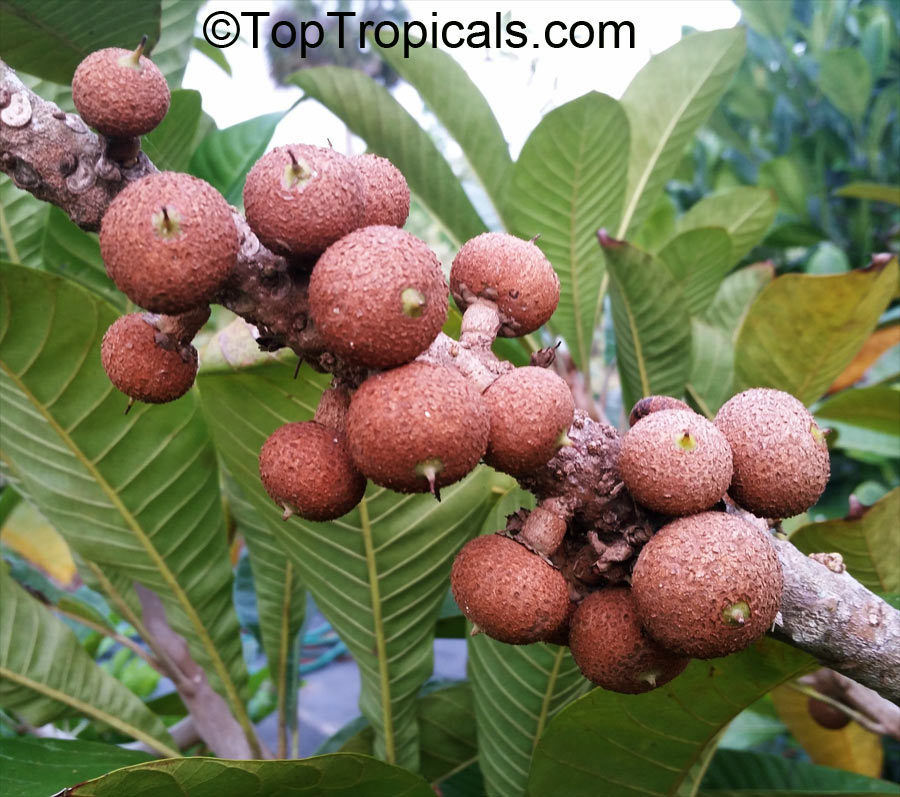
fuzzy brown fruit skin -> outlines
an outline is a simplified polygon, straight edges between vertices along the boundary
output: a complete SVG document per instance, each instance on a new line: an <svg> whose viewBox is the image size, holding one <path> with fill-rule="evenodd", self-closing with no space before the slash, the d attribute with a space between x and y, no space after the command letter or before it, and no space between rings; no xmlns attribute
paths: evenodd
<svg viewBox="0 0 900 797"><path fill-rule="evenodd" d="M570 621L569 644L573 658L584 676L604 689L627 694L640 694L664 685L684 671L690 659L670 652L658 644L644 632L631 591L627 586L614 586L601 589L586 596Z"/></svg>
<svg viewBox="0 0 900 797"><path fill-rule="evenodd" d="M441 330L448 312L448 290L439 261L427 244L411 234L396 227L381 225L355 230L331 245L319 259L310 275L309 292L310 313L330 351L355 364L378 369L392 368L411 361L428 347Z"/></svg>
<svg viewBox="0 0 900 797"><path fill-rule="evenodd" d="M362 225L364 216L364 195L361 175L347 157L333 150L306 144L296 144L276 148L267 153L254 164L247 176L243 193L247 221L264 246L280 254L300 256L317 256L337 240Z"/></svg>
<svg viewBox="0 0 900 797"><path fill-rule="evenodd" d="M483 394L490 413L491 430L485 462L497 470L516 476L528 473L543 465L553 457L565 441L565 434L571 425L574 417L574 400L566 382L554 372L539 367L527 366L518 368L498 378Z"/></svg>
<svg viewBox="0 0 900 797"><path fill-rule="evenodd" d="M351 157L351 162L360 174L364 198L364 212L361 226L385 225L403 227L407 220L410 208L410 190L402 173L388 159L369 153Z"/></svg>
<svg viewBox="0 0 900 797"><path fill-rule="evenodd" d="M832 705L816 698L809 698L807 702L807 710L811 717L817 724L826 729L833 730L839 730L845 727L850 723L851 719L847 713Z"/></svg>
<svg viewBox="0 0 900 797"><path fill-rule="evenodd" d="M141 136L153 130L167 113L170 103L170 92L164 76L152 61L141 54L137 68L131 65L134 53L120 48L106 48L89 54L78 66L72 80L72 97L76 108L86 123L95 128L104 136L126 138Z"/></svg>
<svg viewBox="0 0 900 797"><path fill-rule="evenodd" d="M192 346L183 346L178 350L165 348L157 342L159 331L144 319L140 312L121 317L111 325L105 334L101 344L101 362L112 384L124 394L137 401L156 404L170 402L183 396L192 386L198 369L198 358L196 349Z"/></svg>
<svg viewBox="0 0 900 797"><path fill-rule="evenodd" d="M715 423L728 441L733 453L735 473L728 494L742 507L759 516L769 518L785 518L804 512L817 501L825 489L830 473L830 461L824 435L807 409L798 399L783 391L757 388L739 393L722 406L716 416Z"/></svg>
<svg viewBox="0 0 900 797"><path fill-rule="evenodd" d="M783 584L783 576L774 547L765 534L732 515L716 512L706 512L676 520L665 526L644 546L636 562L632 576L632 591L642 623L655 640L673 653L703 659L719 657L741 650L763 635L771 627L779 608Z"/></svg>
<svg viewBox="0 0 900 797"><path fill-rule="evenodd" d="M732 480L732 455L726 439L711 422L689 410L669 409L654 412L638 421L624 436L619 462L621 478L634 499L644 506L665 515L685 515L695 513L711 507L723 498Z"/></svg>
<svg viewBox="0 0 900 797"><path fill-rule="evenodd" d="M236 261L239 248L239 237L229 206L220 193L203 180L183 173L163 172L148 176L130 184L112 201L101 222L100 247L107 272L119 289L138 305L155 313L178 314L209 303L228 277Z"/></svg>
<svg viewBox="0 0 900 797"><path fill-rule="evenodd" d="M354 466L347 451L345 438L339 432L314 421L288 423L278 428L265 442L259 455L259 468L262 483L270 496L280 507L289 509L305 519L316 521L332 520L342 516L354 508L362 500L367 481Z"/></svg>
<svg viewBox="0 0 900 797"><path fill-rule="evenodd" d="M454 597L463 614L482 631L493 639L509 644L531 644L558 633L566 620L570 601L564 576L542 559L511 539L495 534L489 534L470 540L458 553L451 570L451 586Z"/></svg>
<svg viewBox="0 0 900 797"><path fill-rule="evenodd" d="M436 488L455 482L473 470L486 450L489 430L489 414L482 397L469 382L455 371L435 365L414 362L402 367L374 375L365 380L352 398L347 417L347 436L351 457L360 471L377 484L399 492L412 493L429 491L431 486L425 472L431 466Z"/></svg>
<svg viewBox="0 0 900 797"><path fill-rule="evenodd" d="M532 332L548 321L558 305L560 293L559 279L548 259L535 244L505 233L483 233L465 243L453 261L450 277L450 290L459 307L463 311L474 298L481 297L496 302L501 318L500 336L520 336Z"/></svg>

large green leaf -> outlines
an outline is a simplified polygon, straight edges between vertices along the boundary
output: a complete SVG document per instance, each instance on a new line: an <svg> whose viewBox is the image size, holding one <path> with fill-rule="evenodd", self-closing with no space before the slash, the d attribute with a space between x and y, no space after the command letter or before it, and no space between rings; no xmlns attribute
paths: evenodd
<svg viewBox="0 0 900 797"><path fill-rule="evenodd" d="M44 231L52 206L35 198L30 194L16 187L12 180L4 174L0 174L0 258L10 262L26 265L36 268L42 268L42 251Z"/></svg>
<svg viewBox="0 0 900 797"><path fill-rule="evenodd" d="M898 279L898 262L895 256L890 262L836 275L787 274L774 280L760 293L743 322L736 343L736 389L760 386L780 389L792 394L808 405L817 399L849 363L872 331L895 293Z"/></svg>
<svg viewBox="0 0 900 797"><path fill-rule="evenodd" d="M161 596L170 625L186 639L192 654L239 719L247 720L240 694L246 679L236 617L231 602L231 574L214 452L196 400L192 395L163 407L138 406L126 417L122 413L127 400L110 385L99 361L100 340L117 313L97 297L72 283L40 271L4 264L0 308L0 381L3 419L0 460L34 503L66 539L72 549L97 569L96 578L140 582Z"/></svg>
<svg viewBox="0 0 900 797"><path fill-rule="evenodd" d="M183 171L187 169L192 153L192 146L201 116L201 96L198 91L182 89L178 89L172 92L170 108L163 120L154 130L142 138L141 145L148 156L161 171Z"/></svg>
<svg viewBox="0 0 900 797"><path fill-rule="evenodd" d="M304 366L295 382L292 377L294 363L266 357L256 366L233 371L228 363L247 363L247 346L255 346L242 321L215 337L207 353L208 369L199 376L203 405L224 462L257 512L268 521L322 612L343 639L360 667L362 686L360 708L376 730L375 752L380 757L415 769L418 765L416 694L432 671L434 626L444 596L452 558L465 540L477 531L492 499L491 484L496 480L492 470L482 467L464 481L443 490L440 504L429 495L400 495L371 486L359 508L331 523L281 522L280 511L263 490L258 478L258 453L266 437L282 423L310 419L326 380Z"/></svg>
<svg viewBox="0 0 900 797"><path fill-rule="evenodd" d="M148 744L165 756L178 756L177 747L162 723L128 688L98 666L66 625L43 607L9 576L4 566L0 569L0 705L38 725L50 722L70 710L107 724L118 731Z"/></svg>
<svg viewBox="0 0 900 797"><path fill-rule="evenodd" d="M688 311L693 316L702 314L712 301L726 273L730 270L732 263L732 242L728 233L720 227L696 227L676 235L657 254L658 259L664 263L682 288Z"/></svg>
<svg viewBox="0 0 900 797"><path fill-rule="evenodd" d="M779 642L765 638L746 650L723 659L692 662L681 676L657 690L640 695L622 695L597 688L562 711L551 722L535 749L529 783L529 794L536 796L558 792L574 797L602 792L620 795L677 795L688 779L696 778L695 764L733 717L778 684L811 670L817 665L811 657Z"/></svg>
<svg viewBox="0 0 900 797"><path fill-rule="evenodd" d="M414 119L386 89L361 71L343 67L330 66L302 69L289 79L333 112L356 134L365 140L370 150L389 159L404 175L411 190L436 220L440 222L457 246L486 230L485 226L449 165L432 140Z"/></svg>
<svg viewBox="0 0 900 797"><path fill-rule="evenodd" d="M731 339L732 343L736 342L738 332L755 299L764 288L771 282L775 275L774 265L763 261L740 269L727 277L720 286L712 302L704 314L701 320L727 333Z"/></svg>
<svg viewBox="0 0 900 797"><path fill-rule="evenodd" d="M194 30L197 13L202 4L202 0L161 0L161 26L159 39L151 54L151 58L163 73L172 89L180 87L188 60L193 48Z"/></svg>
<svg viewBox="0 0 900 797"><path fill-rule="evenodd" d="M74 783L101 776L112 770L152 760L152 756L146 753L123 749L114 745L79 740L41 739L26 737L0 740L0 769L3 773L2 781L9 794L18 797L44 797L58 792Z"/></svg>
<svg viewBox="0 0 900 797"><path fill-rule="evenodd" d="M692 343L691 372L686 387L687 395L704 415L712 419L720 406L731 397L734 365L734 345L726 331L695 318L691 319Z"/></svg>
<svg viewBox="0 0 900 797"><path fill-rule="evenodd" d="M400 48L377 48L377 52L407 81L417 90L426 104L457 142L499 213L503 215L503 201L506 183L512 164L507 143L498 122L484 96L463 68L452 56L440 49L424 47L411 50L407 58Z"/></svg>
<svg viewBox="0 0 900 797"><path fill-rule="evenodd" d="M416 774L363 755L337 753L304 759L287 761L241 761L207 758L193 758L157 761L117 770L94 780L75 785L67 791L67 797L161 797L165 795L189 795L193 797L245 797L249 795L300 795L342 797L435 797L427 782Z"/></svg>
<svg viewBox="0 0 900 797"><path fill-rule="evenodd" d="M855 182L843 186L833 193L836 196L883 202L900 206L900 187L870 182Z"/></svg>
<svg viewBox="0 0 900 797"><path fill-rule="evenodd" d="M822 53L819 62L820 69L818 79L819 88L828 100L842 113L851 119L854 123L859 124L866 110L872 90L872 79L870 67L865 57L859 49L849 47Z"/></svg>
<svg viewBox="0 0 900 797"><path fill-rule="evenodd" d="M743 57L745 49L744 32L741 28L692 34L665 51L653 57L631 82L621 101L627 113L631 128L631 152L629 160L625 209L615 237L624 239L630 231L640 226L667 181L674 175L688 143L718 103Z"/></svg>
<svg viewBox="0 0 900 797"><path fill-rule="evenodd" d="M900 393L896 389L884 386L845 390L828 399L815 410L816 415L825 425L839 432L834 445L839 448L865 451L887 457L900 457Z"/></svg>
<svg viewBox="0 0 900 797"><path fill-rule="evenodd" d="M791 4L780 0L736 0L736 4L741 9L743 21L753 28L770 37L780 37L787 30L791 17Z"/></svg>
<svg viewBox="0 0 900 797"><path fill-rule="evenodd" d="M585 372L591 356L593 336L602 300L604 268L602 252L597 245L595 234L599 227L615 228L621 218L629 136L627 119L617 101L596 92L591 92L548 113L528 138L513 168L504 214L508 218L511 231L527 240L540 233L538 244L554 266L560 278L561 298L550 325L565 339L574 359Z"/></svg>
<svg viewBox="0 0 900 797"><path fill-rule="evenodd" d="M894 489L871 506L864 509L860 515L804 525L791 534L791 541L797 548L806 553L833 551L840 553L851 575L871 590L880 593L900 593L900 487Z"/></svg>
<svg viewBox="0 0 900 797"><path fill-rule="evenodd" d="M151 47L159 38L161 12L159 0L149 0L135 4L107 2L103 0L80 0L76 4L54 0L1 0L0 5L0 51L4 60L12 67L60 84L70 83L76 67L90 52L107 47L135 48L144 34L148 35Z"/></svg>
<svg viewBox="0 0 900 797"><path fill-rule="evenodd" d="M607 266L610 276L610 296L616 340L616 356L621 379L624 406L629 409L640 397L653 394L682 396L691 368L691 329L687 301L680 286L666 267L657 259L626 242L607 240L605 244Z"/></svg>

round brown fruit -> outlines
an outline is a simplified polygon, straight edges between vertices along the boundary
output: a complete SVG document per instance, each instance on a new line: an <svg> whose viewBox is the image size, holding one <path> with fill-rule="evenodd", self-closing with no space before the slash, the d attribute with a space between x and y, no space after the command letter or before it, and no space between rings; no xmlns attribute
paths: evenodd
<svg viewBox="0 0 900 797"><path fill-rule="evenodd" d="M807 710L811 717L817 724L826 729L833 730L839 730L847 726L851 720L850 716L839 708L829 703L819 699L810 697L807 702Z"/></svg>
<svg viewBox="0 0 900 797"><path fill-rule="evenodd" d="M254 164L247 176L243 194L247 221L261 242L273 251L286 255L317 256L333 243L362 224L364 211L363 189L360 174L347 157L333 150L306 144L297 144L277 148L267 153Z"/></svg>
<svg viewBox="0 0 900 797"><path fill-rule="evenodd" d="M309 292L310 313L330 351L355 364L378 369L390 368L409 362L426 349L440 332L448 311L448 290L439 261L427 245L415 236L396 227L382 225L362 228L348 234L329 247L317 262L310 277Z"/></svg>
<svg viewBox="0 0 900 797"><path fill-rule="evenodd" d="M621 478L634 499L647 508L668 515L684 515L696 513L714 505L724 497L732 478L732 455L725 438L711 422L691 411L674 409L654 412L638 421L624 436L619 462Z"/></svg>
<svg viewBox="0 0 900 797"><path fill-rule="evenodd" d="M238 233L228 204L214 188L201 179L183 173L163 172L145 177L129 185L113 200L102 219L100 235L101 253L110 277L123 292L139 306L156 313L178 314L209 302L227 279L236 261L239 248Z"/></svg>
<svg viewBox="0 0 900 797"><path fill-rule="evenodd" d="M604 588L589 594L580 604L570 623L569 644L574 660L586 678L605 689L626 694L637 694L649 691L667 683L683 672L689 662L689 658L671 653L646 635L642 628L631 590L623 585Z"/></svg>
<svg viewBox="0 0 900 797"><path fill-rule="evenodd" d="M549 261L535 244L505 233L483 233L465 243L453 261L450 277L450 291L462 311L478 296L497 303L501 320L500 334L504 336L520 336L532 332L547 322L559 303L560 287L559 279Z"/></svg>
<svg viewBox="0 0 900 797"><path fill-rule="evenodd" d="M355 507L363 497L366 485L365 479L354 466L347 451L345 439L340 433L314 421L287 423L277 429L265 442L259 455L259 467L262 483L272 499L285 510L285 519L295 513L306 520L321 521L332 520L342 516Z"/></svg>
<svg viewBox="0 0 900 797"><path fill-rule="evenodd" d="M717 512L706 512L675 520L662 528L642 549L633 571L632 590L642 623L653 638L667 649L677 654L703 659L719 657L741 650L763 635L772 625L778 611L783 587L783 576L776 552L765 534L734 516Z"/></svg>
<svg viewBox="0 0 900 797"><path fill-rule="evenodd" d="M486 450L489 430L489 414L482 397L467 379L450 369L420 362L414 362L399 368L374 375L365 380L352 398L347 418L347 435L351 457L360 471L377 484L404 493L435 491L460 479L473 470Z"/></svg>
<svg viewBox="0 0 900 797"><path fill-rule="evenodd" d="M529 644L559 634L566 621L570 601L566 581L559 571L512 539L496 534L489 534L470 540L458 553L451 570L451 586L454 597L462 613L479 629L492 638L508 644Z"/></svg>
<svg viewBox="0 0 900 797"><path fill-rule="evenodd" d="M719 409L715 421L716 425L728 441L733 453L734 473L728 494L742 507L759 516L770 518L785 518L804 512L815 504L824 491L830 474L830 460L824 434L806 408L798 399L783 391L757 388L738 393Z"/></svg>
<svg viewBox="0 0 900 797"><path fill-rule="evenodd" d="M147 322L140 312L121 317L111 325L104 336L101 346L101 359L103 367L113 385L131 399L148 403L166 403L179 398L187 392L193 384L198 368L197 350L191 345L166 348L159 342L160 334L156 327Z"/></svg>
<svg viewBox="0 0 900 797"><path fill-rule="evenodd" d="M490 413L490 438L484 461L497 470L516 476L527 474L548 462L567 441L566 433L574 419L574 401L567 383L555 373L543 368L528 366L518 368L498 378L483 394Z"/></svg>
<svg viewBox="0 0 900 797"><path fill-rule="evenodd" d="M633 426L641 419L654 412L669 409L676 409L692 411L690 407L684 402L673 397L662 395L651 395L638 400L633 407L629 415L629 427Z"/></svg>
<svg viewBox="0 0 900 797"><path fill-rule="evenodd" d="M364 198L364 214L361 226L385 225L403 227L408 217L410 208L410 193L408 185L403 175L388 159L368 153L352 157L351 162L360 173Z"/></svg>
<svg viewBox="0 0 900 797"><path fill-rule="evenodd" d="M72 80L72 98L76 108L86 123L95 128L104 136L127 138L141 136L153 130L167 113L170 103L170 92L165 78L159 69L146 57L142 55L143 44L134 52L119 48L107 48L89 54L78 66Z"/></svg>

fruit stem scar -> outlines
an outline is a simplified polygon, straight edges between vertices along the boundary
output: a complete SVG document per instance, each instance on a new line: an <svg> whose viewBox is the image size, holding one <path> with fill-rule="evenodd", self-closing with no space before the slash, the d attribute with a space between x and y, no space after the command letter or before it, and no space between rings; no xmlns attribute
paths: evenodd
<svg viewBox="0 0 900 797"><path fill-rule="evenodd" d="M417 318L422 315L426 304L426 298L423 293L415 288L409 287L401 291L401 296L402 310L403 314L411 318Z"/></svg>
<svg viewBox="0 0 900 797"><path fill-rule="evenodd" d="M749 606L746 601L739 601L724 608L722 614L722 620L726 625L739 627L745 625L751 616L751 611Z"/></svg>
<svg viewBox="0 0 900 797"><path fill-rule="evenodd" d="M677 439L677 443L680 448L686 451L693 451L696 447L696 440L689 432L685 432L678 435Z"/></svg>
<svg viewBox="0 0 900 797"><path fill-rule="evenodd" d="M148 40L148 35L144 33L136 49L119 59L119 65L131 68L137 71L141 71L140 59L143 54L145 48Z"/></svg>
<svg viewBox="0 0 900 797"><path fill-rule="evenodd" d="M292 151L289 148L287 151L291 161L290 165L286 166L282 181L285 188L292 189L299 187L303 187L312 177L313 173L309 166L298 160Z"/></svg>
<svg viewBox="0 0 900 797"><path fill-rule="evenodd" d="M439 489L436 485L436 477L443 469L443 465L440 459L436 458L430 458L418 464L414 470L417 474L426 478L429 484L430 491L439 502L440 500L440 493Z"/></svg>

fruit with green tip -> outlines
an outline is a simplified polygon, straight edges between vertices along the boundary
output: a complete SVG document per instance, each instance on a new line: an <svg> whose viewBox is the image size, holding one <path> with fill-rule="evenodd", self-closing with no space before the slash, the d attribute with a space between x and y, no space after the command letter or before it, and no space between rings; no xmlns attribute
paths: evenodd
<svg viewBox="0 0 900 797"><path fill-rule="evenodd" d="M570 624L569 643L573 658L584 676L606 690L629 694L643 693L664 685L682 673L691 659L670 652L650 638L643 630L631 590L625 586L613 586L603 588L586 596L575 612Z"/></svg>
<svg viewBox="0 0 900 797"><path fill-rule="evenodd" d="M236 261L239 249L239 237L230 208L220 193L203 180L183 173L161 172L131 183L111 202L101 222L100 249L109 276L128 297L139 306L156 313L178 314L209 303L228 277Z"/></svg>
<svg viewBox="0 0 900 797"><path fill-rule="evenodd" d="M306 144L296 144L276 148L267 153L254 164L247 176L243 193L247 222L263 244L280 255L317 256L338 239L361 226L364 214L363 190L361 177L349 158L334 150Z"/></svg>
<svg viewBox="0 0 900 797"><path fill-rule="evenodd" d="M351 157L351 162L361 175L364 199L364 212L361 227L384 225L403 227L408 217L410 208L410 190L403 175L390 160L370 153Z"/></svg>
<svg viewBox="0 0 900 797"><path fill-rule="evenodd" d="M284 510L284 519L294 514L311 521L325 521L339 518L354 508L363 497L366 481L353 464L349 456L344 437L337 431L315 421L286 423L270 435L260 451L259 466L261 480L270 497Z"/></svg>
<svg viewBox="0 0 900 797"><path fill-rule="evenodd" d="M499 311L501 324L499 334L505 336L521 336L536 330L550 319L559 302L560 284L552 265L540 249L531 241L526 241L505 233L490 232L481 234L465 243L453 261L450 277L450 290L458 306L464 311L471 301L480 297L496 302Z"/></svg>
<svg viewBox="0 0 900 797"><path fill-rule="evenodd" d="M669 409L651 413L640 420L624 435L619 461L619 471L627 489L634 499L647 508L668 515L688 515L707 509L723 498L732 480L732 454L726 439L714 424L690 410Z"/></svg>
<svg viewBox="0 0 900 797"><path fill-rule="evenodd" d="M144 40L134 52L119 48L106 48L91 53L78 65L72 80L72 98L76 108L86 123L95 128L104 136L126 138L142 136L154 129L167 113L170 103L170 92L165 78L157 66L143 54Z"/></svg>
<svg viewBox="0 0 900 797"><path fill-rule="evenodd" d="M574 401L567 383L557 374L544 368L526 366L514 369L495 380L483 394L490 413L491 430L485 462L496 469L514 476L524 475L546 464L568 440L566 434L574 418Z"/></svg>
<svg viewBox="0 0 900 797"><path fill-rule="evenodd" d="M776 551L766 534L733 515L717 512L705 512L675 520L658 531L642 549L632 573L632 589L642 624L656 641L674 653L702 659L724 656L744 648L763 635L772 626L779 608L783 585L783 577Z"/></svg>
<svg viewBox="0 0 900 797"><path fill-rule="evenodd" d="M805 511L815 504L824 491L830 474L830 461L824 434L804 405L789 393L773 389L755 388L737 394L722 406L716 415L715 424L728 441L734 457L734 473L728 494L742 507L759 516L770 518L787 518Z"/></svg>
<svg viewBox="0 0 900 797"><path fill-rule="evenodd" d="M487 534L469 541L458 553L451 569L451 590L461 611L478 629L494 639L509 644L530 644L558 634L565 624L570 603L566 581L559 571L517 542L500 534Z"/></svg>
<svg viewBox="0 0 900 797"><path fill-rule="evenodd" d="M441 487L457 481L473 470L486 450L489 430L489 415L481 394L463 377L454 370L420 362L414 362L395 369L370 376L353 395L347 417L347 436L351 457L360 471L377 484L404 493L436 491Z"/></svg>
<svg viewBox="0 0 900 797"><path fill-rule="evenodd" d="M439 261L426 243L398 227L379 225L355 230L334 243L321 255L310 276L309 291L310 314L330 351L352 363L372 368L391 368L411 361L429 346L441 330L448 312L448 290Z"/></svg>

